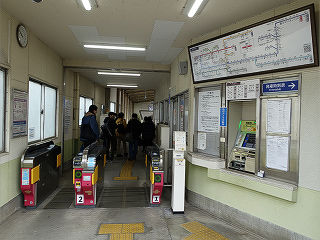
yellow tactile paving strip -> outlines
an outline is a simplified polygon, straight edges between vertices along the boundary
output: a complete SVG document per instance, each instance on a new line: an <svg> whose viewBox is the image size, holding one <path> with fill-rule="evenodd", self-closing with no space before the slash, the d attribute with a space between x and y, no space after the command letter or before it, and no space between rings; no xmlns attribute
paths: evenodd
<svg viewBox="0 0 320 240"><path fill-rule="evenodd" d="M125 234L112 234L110 238L110 240L133 240L133 234L131 233L127 233Z"/></svg>
<svg viewBox="0 0 320 240"><path fill-rule="evenodd" d="M136 233L144 233L144 224L142 223L137 223L133 224L101 224L100 226L99 233L97 234L102 235L107 234L111 234L110 240L132 240L133 238L133 234Z"/></svg>
<svg viewBox="0 0 320 240"><path fill-rule="evenodd" d="M191 235L190 235L183 239L185 240L230 240L228 239L216 232L202 224L198 222L190 222L180 225L188 231L192 233Z"/></svg>
<svg viewBox="0 0 320 240"><path fill-rule="evenodd" d="M134 166L134 161L131 161L127 160L124 165L123 165L121 170L120 175L119 177L114 177L113 180L137 180L138 178L137 176L133 176L131 175L133 166Z"/></svg>

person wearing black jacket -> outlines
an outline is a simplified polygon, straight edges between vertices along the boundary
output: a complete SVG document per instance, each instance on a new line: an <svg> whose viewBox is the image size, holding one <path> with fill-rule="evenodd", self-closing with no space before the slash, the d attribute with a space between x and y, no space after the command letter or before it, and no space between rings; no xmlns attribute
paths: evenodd
<svg viewBox="0 0 320 240"><path fill-rule="evenodd" d="M109 112L108 117L107 116L104 120L104 125L100 128L102 128L104 141L104 145L106 148L107 159L111 161L112 161L116 152L116 145L117 141L116 136L116 129L117 127L115 119L116 117L116 113L112 112ZM111 154L109 154L110 148L111 146Z"/></svg>
<svg viewBox="0 0 320 240"><path fill-rule="evenodd" d="M128 133L129 149L129 160L134 161L132 160L136 160L136 157L138 149L138 143L141 133L141 123L137 118L137 114L135 113L132 114L132 119L128 122L127 129Z"/></svg>
<svg viewBox="0 0 320 240"><path fill-rule="evenodd" d="M146 146L151 146L153 145L153 141L155 137L155 126L153 122L151 117L146 117L145 116L144 121L142 124L142 132L143 148L144 152L146 148Z"/></svg>

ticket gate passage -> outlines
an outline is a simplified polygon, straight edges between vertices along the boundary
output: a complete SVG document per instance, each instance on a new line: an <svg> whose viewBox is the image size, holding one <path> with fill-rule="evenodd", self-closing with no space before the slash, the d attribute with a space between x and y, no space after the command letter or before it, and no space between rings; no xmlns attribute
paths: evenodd
<svg viewBox="0 0 320 240"><path fill-rule="evenodd" d="M40 203L50 194L58 187L59 181L59 169L61 165L61 147L54 144L52 140L49 142L37 145L33 145L27 148L21 158L20 183L21 188L24 198L24 206L29 207L36 207Z"/></svg>
<svg viewBox="0 0 320 240"><path fill-rule="evenodd" d="M97 204L97 200L102 192L104 183L104 170L106 163L106 157L103 145L96 142L87 147L73 159L73 181L75 192L75 206L78 207L93 207Z"/></svg>
<svg viewBox="0 0 320 240"><path fill-rule="evenodd" d="M256 138L256 121L241 121L239 124L238 134L237 135L236 140L229 159L229 168L244 171L251 173L255 173L255 160Z"/></svg>
<svg viewBox="0 0 320 240"><path fill-rule="evenodd" d="M164 150L160 150L158 146L153 146L147 147L147 152L145 161L147 174L147 179L150 179L150 204L153 205L159 205L161 202L161 196L163 188L164 178L163 164Z"/></svg>

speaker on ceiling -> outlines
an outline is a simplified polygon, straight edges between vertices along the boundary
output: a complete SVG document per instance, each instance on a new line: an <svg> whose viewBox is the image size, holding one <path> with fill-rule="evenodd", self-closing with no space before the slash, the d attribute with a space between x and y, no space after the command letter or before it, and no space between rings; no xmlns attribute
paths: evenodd
<svg viewBox="0 0 320 240"><path fill-rule="evenodd" d="M178 63L179 75L186 75L188 71L188 62L186 61L181 61Z"/></svg>

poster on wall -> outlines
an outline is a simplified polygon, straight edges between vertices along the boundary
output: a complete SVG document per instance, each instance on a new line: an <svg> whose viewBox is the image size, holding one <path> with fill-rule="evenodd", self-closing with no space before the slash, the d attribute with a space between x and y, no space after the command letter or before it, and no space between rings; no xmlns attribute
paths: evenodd
<svg viewBox="0 0 320 240"><path fill-rule="evenodd" d="M14 138L18 137L27 136L27 128L28 108L28 93L20 90L13 89L12 92L12 137Z"/></svg>
<svg viewBox="0 0 320 240"><path fill-rule="evenodd" d="M226 96L227 100L239 100L254 99L259 97L260 95L260 82L259 78L254 80L250 80L235 82L231 82L226 84Z"/></svg>
<svg viewBox="0 0 320 240"><path fill-rule="evenodd" d="M208 132L219 133L220 131L219 122L220 118L221 96L220 90L212 90L214 91L209 91L199 92L199 96L198 117L198 131L204 132Z"/></svg>
<svg viewBox="0 0 320 240"><path fill-rule="evenodd" d="M281 136L267 136L266 139L266 167L268 168L275 169L288 172L289 158L289 149L290 139L289 137Z"/></svg>
<svg viewBox="0 0 320 240"><path fill-rule="evenodd" d="M64 98L64 131L65 135L70 133L72 130L72 117L73 111L72 113L73 107L73 103L71 99Z"/></svg>
<svg viewBox="0 0 320 240"><path fill-rule="evenodd" d="M267 101L267 133L275 133L288 134L290 133L291 123L291 100L289 99L273 99Z"/></svg>

